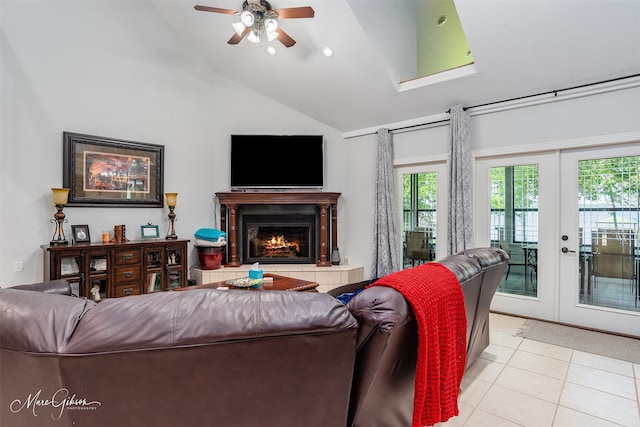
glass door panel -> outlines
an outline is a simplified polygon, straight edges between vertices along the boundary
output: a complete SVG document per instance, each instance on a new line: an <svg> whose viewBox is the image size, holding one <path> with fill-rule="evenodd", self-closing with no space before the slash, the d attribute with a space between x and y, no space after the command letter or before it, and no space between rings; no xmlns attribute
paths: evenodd
<svg viewBox="0 0 640 427"><path fill-rule="evenodd" d="M163 248L151 248L145 250L145 256L146 276L144 292L149 293L163 291Z"/></svg>
<svg viewBox="0 0 640 427"><path fill-rule="evenodd" d="M82 295L93 300L100 300L110 296L108 291L109 273L109 254L104 252L99 252L87 251L85 254L85 260L87 263L88 270Z"/></svg>
<svg viewBox="0 0 640 427"><path fill-rule="evenodd" d="M170 289L178 288L181 286L182 280L182 271L179 269L170 269L168 270L167 279L168 279L167 288Z"/></svg>
<svg viewBox="0 0 640 427"><path fill-rule="evenodd" d="M61 271L60 273L62 277L67 276L77 276L80 272L80 267L82 264L81 260L81 256L79 255L61 257L60 262L60 267Z"/></svg>
<svg viewBox="0 0 640 427"><path fill-rule="evenodd" d="M636 146L617 147L570 151L562 154L561 165L563 186L561 191L562 209L561 221L562 235L559 243L561 252L560 274L569 285L560 288L560 318L564 322L638 336L640 328L639 276L640 258L638 251L638 226L640 222L640 157Z"/></svg>
<svg viewBox="0 0 640 427"><path fill-rule="evenodd" d="M531 296L537 296L538 221L538 165L534 164L524 165L491 167L490 172L490 225L491 245L502 248L509 255L510 259L506 274L501 281L497 291L516 295Z"/></svg>
<svg viewBox="0 0 640 427"><path fill-rule="evenodd" d="M167 251L167 264L170 266L180 265L182 262L182 249L180 248L168 248Z"/></svg>
<svg viewBox="0 0 640 427"><path fill-rule="evenodd" d="M108 256L105 254L98 255L89 255L89 268L91 274L106 274L108 267Z"/></svg>
<svg viewBox="0 0 640 427"><path fill-rule="evenodd" d="M162 291L162 279L163 275L162 270L148 272L146 277L145 288L145 292L148 293Z"/></svg>
<svg viewBox="0 0 640 427"><path fill-rule="evenodd" d="M400 255L405 268L446 257L447 246L446 244L448 207L447 202L447 177L446 162L400 167L396 168L396 190L398 217L402 219L401 230L399 241Z"/></svg>
<svg viewBox="0 0 640 427"><path fill-rule="evenodd" d="M434 260L436 247L435 233L436 227L437 187L437 172L422 172L422 173L403 174L403 222L402 226L403 232L403 267L408 267Z"/></svg>
<svg viewBox="0 0 640 427"><path fill-rule="evenodd" d="M90 299L95 301L100 300L107 298L107 294L108 280L105 278L100 279L96 278L91 278L89 281L89 285L88 287L89 291L87 297Z"/></svg>
<svg viewBox="0 0 640 427"><path fill-rule="evenodd" d="M630 156L604 159L582 160L578 162L578 211L580 250L580 267L585 273L580 275L580 303L626 310L638 311L637 288L636 244L640 210L638 202L640 156Z"/></svg>
<svg viewBox="0 0 640 427"><path fill-rule="evenodd" d="M557 183L557 153L538 153L477 159L476 164L476 178L474 182L475 202L475 246L487 246L500 247L510 255L510 262L492 302L492 310L517 315L552 320L557 320L557 253L548 249L554 245L557 239L557 208L558 204Z"/></svg>

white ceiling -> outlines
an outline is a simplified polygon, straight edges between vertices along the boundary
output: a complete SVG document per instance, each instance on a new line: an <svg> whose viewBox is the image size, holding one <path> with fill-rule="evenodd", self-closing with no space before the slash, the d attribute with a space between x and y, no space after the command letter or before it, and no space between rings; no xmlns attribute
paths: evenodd
<svg viewBox="0 0 640 427"><path fill-rule="evenodd" d="M243 0L149 0L181 37L210 64L211 70L236 82L343 132L355 131L443 113L452 105L460 103L471 106L611 79L640 73L640 0L456 0L455 4L475 62L475 73L465 77L399 92L396 79L389 77L401 73L392 63L398 51L383 53L381 39L398 41L415 32L415 24L398 21L406 18L406 0L270 0L273 9L301 6L313 6L315 18L281 20L280 25L298 44L288 49L277 43L278 55L268 55L264 45L257 47L244 39L239 45L228 45L227 40L234 34L231 24L237 20L234 16L193 10L195 4L241 10ZM372 12L383 11L390 24L375 36L372 28L360 26L376 19L363 19L363 9ZM334 58L323 57L322 48L329 45L335 52ZM389 13L389 5L398 4L398 14ZM404 34L391 29L408 29Z"/></svg>

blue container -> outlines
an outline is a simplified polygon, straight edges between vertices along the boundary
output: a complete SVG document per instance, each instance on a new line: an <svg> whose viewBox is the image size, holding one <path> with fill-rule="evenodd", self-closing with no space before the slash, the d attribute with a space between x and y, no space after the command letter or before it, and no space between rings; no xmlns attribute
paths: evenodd
<svg viewBox="0 0 640 427"><path fill-rule="evenodd" d="M249 278L252 279L259 279L263 278L263 270L261 269L257 270L249 270Z"/></svg>

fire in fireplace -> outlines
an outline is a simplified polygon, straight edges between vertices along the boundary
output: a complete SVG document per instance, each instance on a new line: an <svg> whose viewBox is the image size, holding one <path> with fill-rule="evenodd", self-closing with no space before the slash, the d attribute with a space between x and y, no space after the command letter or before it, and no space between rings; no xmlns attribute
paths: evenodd
<svg viewBox="0 0 640 427"><path fill-rule="evenodd" d="M283 231L281 227L257 227L249 231L251 245L250 250L250 257L288 258L308 255L301 250L301 245L297 238L293 237L294 240L287 240L292 238L287 237L283 234L279 235L274 235ZM303 228L296 228L295 231L292 227L285 231L289 235L308 234L308 230ZM258 234L254 237L250 237L253 233ZM308 252L308 245L306 245L305 251Z"/></svg>
<svg viewBox="0 0 640 427"><path fill-rule="evenodd" d="M243 225L243 263L249 263L259 262L266 263L312 263L315 259L315 215L295 214L297 215L243 215L242 219Z"/></svg>

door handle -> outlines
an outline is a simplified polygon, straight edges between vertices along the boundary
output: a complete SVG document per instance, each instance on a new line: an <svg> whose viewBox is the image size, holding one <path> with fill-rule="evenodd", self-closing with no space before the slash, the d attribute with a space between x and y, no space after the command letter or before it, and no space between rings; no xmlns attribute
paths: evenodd
<svg viewBox="0 0 640 427"><path fill-rule="evenodd" d="M570 250L566 247L562 247L561 250L562 253L576 253L576 251L572 250Z"/></svg>

